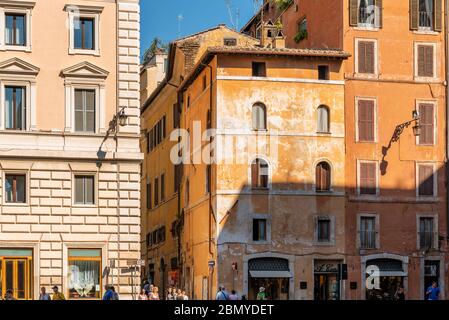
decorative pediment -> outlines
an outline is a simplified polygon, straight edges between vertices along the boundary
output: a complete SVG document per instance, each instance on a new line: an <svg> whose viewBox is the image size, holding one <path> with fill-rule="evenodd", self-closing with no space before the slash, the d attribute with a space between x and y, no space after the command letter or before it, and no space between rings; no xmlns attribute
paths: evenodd
<svg viewBox="0 0 449 320"><path fill-rule="evenodd" d="M0 74L4 74L25 75L30 75L35 76L39 73L40 69L37 67L33 65L18 58L12 58L0 63Z"/></svg>
<svg viewBox="0 0 449 320"><path fill-rule="evenodd" d="M85 62L80 63L71 67L65 68L67 69L62 70L61 75L67 78L89 78L102 79L106 79L109 73L109 72L89 62L85 61Z"/></svg>

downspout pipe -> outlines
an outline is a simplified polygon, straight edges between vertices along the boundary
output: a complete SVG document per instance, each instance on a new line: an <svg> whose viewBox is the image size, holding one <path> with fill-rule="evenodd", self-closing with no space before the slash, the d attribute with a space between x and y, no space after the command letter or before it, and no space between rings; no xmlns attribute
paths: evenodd
<svg viewBox="0 0 449 320"><path fill-rule="evenodd" d="M447 191L446 198L446 243L449 239L449 162L448 164L449 158L449 82L448 84L449 78L449 25L448 27L449 19L449 0L444 0L444 32L445 40L444 50L446 62L446 77L445 81L446 89L446 193Z"/></svg>

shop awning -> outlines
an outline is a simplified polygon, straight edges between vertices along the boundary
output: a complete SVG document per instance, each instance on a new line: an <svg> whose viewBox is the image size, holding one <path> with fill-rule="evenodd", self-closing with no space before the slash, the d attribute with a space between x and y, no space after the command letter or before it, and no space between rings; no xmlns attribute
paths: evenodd
<svg viewBox="0 0 449 320"><path fill-rule="evenodd" d="M288 271L249 271L252 278L291 278L293 277L291 273Z"/></svg>

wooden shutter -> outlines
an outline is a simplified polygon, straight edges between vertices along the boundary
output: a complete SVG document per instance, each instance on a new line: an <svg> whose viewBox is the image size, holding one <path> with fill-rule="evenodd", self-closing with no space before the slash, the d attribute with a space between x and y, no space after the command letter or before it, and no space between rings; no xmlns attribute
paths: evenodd
<svg viewBox="0 0 449 320"><path fill-rule="evenodd" d="M148 182L147 185L147 209L151 209L152 194L151 189L151 182Z"/></svg>
<svg viewBox="0 0 449 320"><path fill-rule="evenodd" d="M419 137L419 144L430 145L434 144L434 105L430 104L420 104L419 107L420 120L421 130L421 134Z"/></svg>
<svg viewBox="0 0 449 320"><path fill-rule="evenodd" d="M322 174L322 169L321 164L318 164L316 168L316 175L315 179L316 183L316 190L319 191L323 190L322 178L323 172Z"/></svg>
<svg viewBox="0 0 449 320"><path fill-rule="evenodd" d="M434 0L434 30L437 31L442 31L442 0Z"/></svg>
<svg viewBox="0 0 449 320"><path fill-rule="evenodd" d="M417 48L418 54L417 60L418 68L418 76L421 77L434 77L434 49L432 45L418 45L418 50Z"/></svg>
<svg viewBox="0 0 449 320"><path fill-rule="evenodd" d="M419 26L419 0L410 0L410 7L409 11L410 15L409 20L410 18L410 30L418 30Z"/></svg>
<svg viewBox="0 0 449 320"><path fill-rule="evenodd" d="M379 28L382 28L383 24L383 11L382 0L375 0L375 7L377 11L374 13L376 13L375 20L375 26Z"/></svg>
<svg viewBox="0 0 449 320"><path fill-rule="evenodd" d="M251 165L251 182L252 188L258 188L259 186L259 161L258 159L254 161L253 162Z"/></svg>
<svg viewBox="0 0 449 320"><path fill-rule="evenodd" d="M358 46L358 73L363 73L374 74L375 70L375 49L374 42L370 41L359 41Z"/></svg>
<svg viewBox="0 0 449 320"><path fill-rule="evenodd" d="M350 26L357 26L358 24L358 0L350 0L350 5L349 22Z"/></svg>
<svg viewBox="0 0 449 320"><path fill-rule="evenodd" d="M361 163L360 166L360 176L359 180L360 186L359 185L360 190L360 194L371 195L376 194L376 165L373 163Z"/></svg>
<svg viewBox="0 0 449 320"><path fill-rule="evenodd" d="M420 165L419 164L418 169L419 189L418 187L419 192L418 192L420 196L433 196L434 194L434 183L433 166L431 165Z"/></svg>
<svg viewBox="0 0 449 320"><path fill-rule="evenodd" d="M358 135L359 133L358 139L359 141L370 142L374 142L374 101L370 100L358 100Z"/></svg>

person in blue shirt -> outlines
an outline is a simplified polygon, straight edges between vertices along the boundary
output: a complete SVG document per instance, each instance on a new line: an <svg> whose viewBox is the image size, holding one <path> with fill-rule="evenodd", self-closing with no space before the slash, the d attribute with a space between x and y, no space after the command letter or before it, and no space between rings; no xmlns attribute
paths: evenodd
<svg viewBox="0 0 449 320"><path fill-rule="evenodd" d="M428 296L428 300L439 300L440 289L435 281L433 281L431 286L426 290L426 295Z"/></svg>
<svg viewBox="0 0 449 320"><path fill-rule="evenodd" d="M110 286L106 285L105 286L105 292L102 300L114 300L114 293Z"/></svg>

